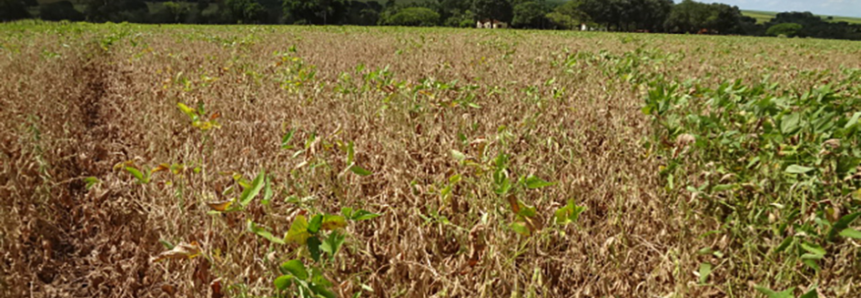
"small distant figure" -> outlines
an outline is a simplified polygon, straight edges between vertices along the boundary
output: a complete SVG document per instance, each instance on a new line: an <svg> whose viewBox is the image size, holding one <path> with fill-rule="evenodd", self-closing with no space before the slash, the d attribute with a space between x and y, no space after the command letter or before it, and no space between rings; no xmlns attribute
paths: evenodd
<svg viewBox="0 0 861 298"><path fill-rule="evenodd" d="M587 25L585 23L581 23L580 28L581 31L587 31L588 29Z"/></svg>

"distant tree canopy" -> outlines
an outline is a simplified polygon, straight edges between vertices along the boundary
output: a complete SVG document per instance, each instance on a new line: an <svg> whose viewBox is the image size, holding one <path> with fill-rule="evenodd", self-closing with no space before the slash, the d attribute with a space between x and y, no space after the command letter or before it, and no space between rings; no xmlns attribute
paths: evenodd
<svg viewBox="0 0 861 298"><path fill-rule="evenodd" d="M796 31L782 35L806 37L861 40L861 25L833 21L832 16L824 19L809 12L787 12L778 14L766 24L757 24L756 19L742 15L738 7L725 4L682 0L677 3L672 0L413 0L151 0L77 0L84 8L80 11L68 0L38 5L37 0L0 0L0 22L35 17L47 20L84 20L92 22L107 22L237 24L367 25L475 27L477 21L495 20L508 23L515 28L554 29L578 29L585 24L590 30L747 35L774 35L775 30L788 30L795 27L788 25L774 27L784 23L792 23L802 26ZM38 6L38 14L31 16L27 7Z"/></svg>
<svg viewBox="0 0 861 298"><path fill-rule="evenodd" d="M14 20L30 18L31 16L27 10L27 7L23 1L19 0L0 0L0 21L12 21Z"/></svg>
<svg viewBox="0 0 861 298"><path fill-rule="evenodd" d="M401 10L395 14L388 17L384 20L385 25L406 26L434 26L438 24L441 16L436 12L428 8L422 7L409 7Z"/></svg>
<svg viewBox="0 0 861 298"><path fill-rule="evenodd" d="M72 2L68 1L60 1L40 6L40 17L42 20L57 21L67 20L68 21L81 21L85 20L84 14L76 10Z"/></svg>

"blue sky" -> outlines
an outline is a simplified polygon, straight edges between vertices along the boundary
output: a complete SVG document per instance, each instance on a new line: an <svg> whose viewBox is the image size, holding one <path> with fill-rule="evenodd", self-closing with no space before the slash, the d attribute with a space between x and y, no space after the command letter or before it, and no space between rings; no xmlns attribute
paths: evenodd
<svg viewBox="0 0 861 298"><path fill-rule="evenodd" d="M705 3L718 2L737 6L741 9L748 10L775 11L775 12L794 11L809 11L815 14L824 15L861 17L861 0L701 0L698 2L707 2Z"/></svg>

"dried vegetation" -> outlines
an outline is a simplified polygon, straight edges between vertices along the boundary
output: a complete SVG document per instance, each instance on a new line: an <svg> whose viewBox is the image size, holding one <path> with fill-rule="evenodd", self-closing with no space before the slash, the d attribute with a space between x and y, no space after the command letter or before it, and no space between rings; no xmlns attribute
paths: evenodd
<svg viewBox="0 0 861 298"><path fill-rule="evenodd" d="M248 221L277 235L285 234L299 213L339 213L345 206L383 214L345 227L345 245L325 274L337 296L418 297L749 297L758 295L754 285L778 289L816 285L822 297L858 297L861 266L856 240L848 239L813 270L791 258L769 253L770 245L784 238L758 242L754 227L727 226L707 203L697 204L683 186L669 187L661 173L672 154L659 158L648 145L656 127L642 108L654 81L696 81L705 87L736 80L748 85L770 75L770 82L802 90L845 77L840 68L861 68L861 44L835 41L759 39L755 38L397 28L195 27L61 24L43 25L10 24L0 29L0 297L228 297L273 296L279 264L301 254L295 244L278 245L249 231ZM265 168L273 192L264 205L258 197L240 212L220 213L207 203L233 199ZM204 130L194 126L177 106L203 107L201 119L216 119L221 127ZM158 260L154 257L181 243L180 250L204 253L205 257ZM557 211L571 200L582 214L572 222L558 220ZM694 136L677 137L677 148L693 146ZM125 166L141 170L145 179L135 178ZM353 163L369 173L348 170ZM823 74L810 80L810 71Z"/></svg>

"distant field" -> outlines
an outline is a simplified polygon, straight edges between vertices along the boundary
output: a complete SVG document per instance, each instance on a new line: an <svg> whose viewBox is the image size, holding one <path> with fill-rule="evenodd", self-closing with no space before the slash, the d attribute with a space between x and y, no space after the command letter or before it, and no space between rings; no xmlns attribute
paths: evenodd
<svg viewBox="0 0 861 298"><path fill-rule="evenodd" d="M771 20L778 12L759 11L751 10L742 10L743 14L757 19L757 23L762 24L767 22ZM855 24L861 24L861 18L855 17L829 16L827 15L817 15L827 20L828 17L832 17L831 22L845 22Z"/></svg>

